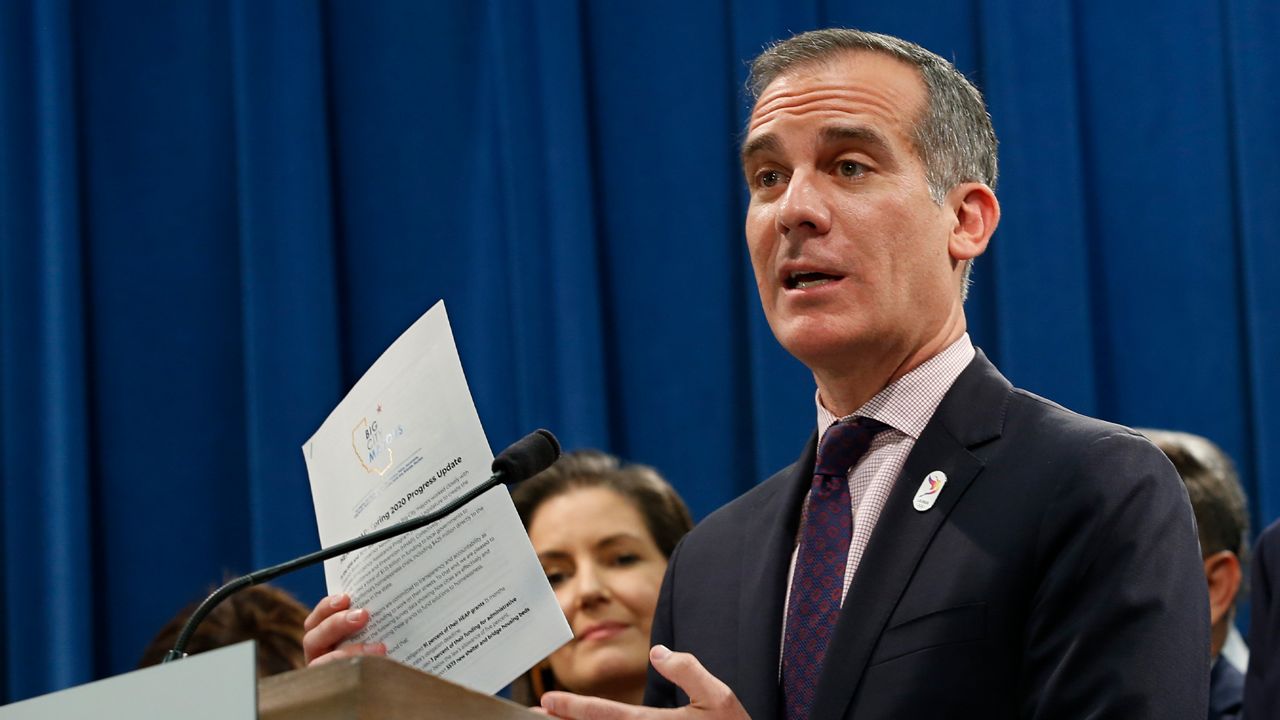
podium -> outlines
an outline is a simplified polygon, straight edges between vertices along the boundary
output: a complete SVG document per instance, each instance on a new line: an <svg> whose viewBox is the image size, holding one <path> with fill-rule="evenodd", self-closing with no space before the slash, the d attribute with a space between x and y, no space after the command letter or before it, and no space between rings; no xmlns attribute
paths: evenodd
<svg viewBox="0 0 1280 720"><path fill-rule="evenodd" d="M258 686L258 720L408 720L412 719L501 720L534 720L545 717L504 699L483 695L381 656L368 656L332 662L261 679Z"/></svg>

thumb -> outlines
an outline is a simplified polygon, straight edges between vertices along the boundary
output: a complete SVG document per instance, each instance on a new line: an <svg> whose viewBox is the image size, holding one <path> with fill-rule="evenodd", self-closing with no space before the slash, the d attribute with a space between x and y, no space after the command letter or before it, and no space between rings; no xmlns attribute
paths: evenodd
<svg viewBox="0 0 1280 720"><path fill-rule="evenodd" d="M735 710L742 717L747 717L736 697L728 686L709 672L692 654L672 651L664 645L655 645L650 652L650 661L657 672L683 690L690 699L690 705L699 708L723 710Z"/></svg>

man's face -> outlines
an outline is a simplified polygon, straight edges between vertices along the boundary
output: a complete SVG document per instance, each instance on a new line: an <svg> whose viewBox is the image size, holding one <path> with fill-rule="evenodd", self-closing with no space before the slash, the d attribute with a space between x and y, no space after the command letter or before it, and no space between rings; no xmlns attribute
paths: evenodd
<svg viewBox="0 0 1280 720"><path fill-rule="evenodd" d="M811 368L845 365L860 353L914 352L938 335L959 307L959 272L947 248L956 216L931 198L923 164L911 142L911 132L927 103L924 85L916 69L895 59L869 52L849 52L827 60L795 68L775 80L762 93L752 113L743 150L743 165L751 196L745 231L762 305L774 334L785 348Z"/></svg>

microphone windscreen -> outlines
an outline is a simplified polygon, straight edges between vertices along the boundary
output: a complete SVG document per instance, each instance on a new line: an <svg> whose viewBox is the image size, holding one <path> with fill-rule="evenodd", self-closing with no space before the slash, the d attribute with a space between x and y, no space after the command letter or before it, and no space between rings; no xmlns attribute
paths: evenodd
<svg viewBox="0 0 1280 720"><path fill-rule="evenodd" d="M498 455L494 460L491 468L494 475L498 475L504 483L511 484L520 482L548 468L559 458L561 451L559 443L553 434L545 429L538 429L519 440Z"/></svg>

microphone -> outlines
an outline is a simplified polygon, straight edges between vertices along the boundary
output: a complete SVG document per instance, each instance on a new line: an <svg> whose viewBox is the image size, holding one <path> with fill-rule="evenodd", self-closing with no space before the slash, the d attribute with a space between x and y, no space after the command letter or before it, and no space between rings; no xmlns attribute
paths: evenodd
<svg viewBox="0 0 1280 720"><path fill-rule="evenodd" d="M492 463L491 470L495 476L501 476L501 482L511 485L522 481L546 469L558 459L561 453L560 445L554 435L546 429L538 429L514 443L496 457Z"/></svg>
<svg viewBox="0 0 1280 720"><path fill-rule="evenodd" d="M285 574L415 530L443 519L499 484L514 485L550 467L559 457L562 450L555 436L547 429L539 429L515 442L496 457L491 466L492 475L489 479L436 511L383 528L379 530L231 580L213 592L198 606L182 629L174 645L162 662L168 662L186 657L185 649L196 627L218 604L239 590L268 581Z"/></svg>

